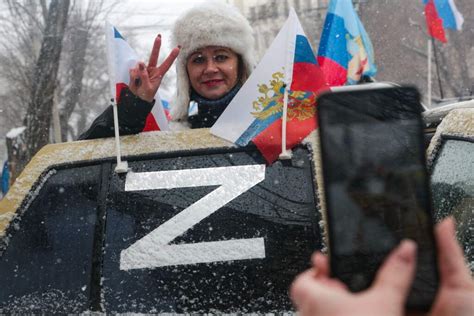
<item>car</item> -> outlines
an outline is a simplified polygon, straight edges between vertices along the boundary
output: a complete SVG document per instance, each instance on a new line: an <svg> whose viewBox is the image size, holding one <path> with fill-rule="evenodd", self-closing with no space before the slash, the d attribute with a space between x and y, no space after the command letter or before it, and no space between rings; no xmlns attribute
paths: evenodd
<svg viewBox="0 0 474 316"><path fill-rule="evenodd" d="M47 145L30 162L0 204L0 231L3 236L3 252L0 258L0 313L81 313L85 311L116 313L216 313L285 312L293 310L287 292L293 277L308 267L311 253L323 247L315 174L314 143L310 141L294 150L292 159L267 165L255 147L239 148L210 134L207 129L178 132L153 132L121 137L122 151L130 169L127 173L115 173L116 158L114 138Z"/></svg>
<svg viewBox="0 0 474 316"><path fill-rule="evenodd" d="M428 133L432 133L434 127L436 128L429 145L427 152L428 168L431 174L431 185L435 219L439 220L451 214L457 222L457 236L463 246L466 258L472 272L474 272L474 236L473 232L474 222L474 99L444 106L424 113L424 118L427 125Z"/></svg>
<svg viewBox="0 0 474 316"><path fill-rule="evenodd" d="M0 204L0 234L2 241L0 260L0 313L72 313L95 312L120 313L289 313L294 311L288 296L288 287L297 274L309 267L310 254L317 249L326 251L324 204L317 132L313 132L301 145L294 149L291 160L277 161L269 167L254 146L241 148L211 135L208 128L175 132L151 132L121 137L122 159L128 163L129 172L116 172L115 142L112 138L47 145L30 162ZM473 173L474 107L456 108L444 116L432 137L428 150L428 165L431 173L435 216L437 220L451 214L457 219L458 236L463 245L467 259L473 268Z"/></svg>
<svg viewBox="0 0 474 316"><path fill-rule="evenodd" d="M442 106L435 107L432 109L426 110L423 114L423 119L425 124L425 128L424 132L427 146L428 146L438 126L446 115L450 113L453 110L457 109L470 108L474 108L474 99L469 100L463 100L463 101L447 103L441 102Z"/></svg>

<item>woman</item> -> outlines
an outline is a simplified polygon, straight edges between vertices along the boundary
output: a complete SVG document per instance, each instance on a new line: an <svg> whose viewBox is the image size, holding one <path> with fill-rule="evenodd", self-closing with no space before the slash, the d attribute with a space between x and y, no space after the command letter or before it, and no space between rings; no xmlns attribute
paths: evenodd
<svg viewBox="0 0 474 316"><path fill-rule="evenodd" d="M233 6L220 2L208 2L190 9L178 18L172 30L172 44L176 46L162 64L157 68L157 63L161 42L161 35L156 37L148 66L141 62L130 70L130 89L123 89L118 106L120 129L122 135L138 133L142 131L147 117L154 104L154 97L163 77L176 59L177 84L176 89L176 98L171 103L171 120L170 125L172 129L211 127L226 108L250 74L254 66L254 56L253 49L254 41L252 29L244 16ZM78 139L89 139L114 136L112 107L110 107L95 120L87 132L82 134ZM190 101L196 101L198 108L198 113L188 118L188 109Z"/></svg>

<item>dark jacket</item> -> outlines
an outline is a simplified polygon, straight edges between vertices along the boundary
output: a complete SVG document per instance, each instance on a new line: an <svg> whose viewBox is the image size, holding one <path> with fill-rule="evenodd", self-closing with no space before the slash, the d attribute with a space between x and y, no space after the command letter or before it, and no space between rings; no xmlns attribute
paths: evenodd
<svg viewBox="0 0 474 316"><path fill-rule="evenodd" d="M146 122L146 120L155 102L149 103L137 97L127 88L123 88L121 92L120 101L117 107L118 113L120 131L120 135L125 135L136 134L142 132ZM221 98L216 100L209 100L201 97L195 94L191 95L198 104L198 113L188 117L188 122L191 128L209 128L214 124L226 108L240 88L240 85L236 85L230 92ZM79 136L78 140L112 137L114 136L113 107L109 106L92 124L88 130Z"/></svg>
<svg viewBox="0 0 474 316"><path fill-rule="evenodd" d="M149 115L154 104L154 102L150 103L141 99L136 96L127 88L123 88L121 92L119 104L117 107L120 131L120 135L125 135L136 134L142 131L145 125L147 116ZM113 108L111 104L99 117L94 120L89 129L80 135L78 139L80 140L102 138L115 136L114 135Z"/></svg>

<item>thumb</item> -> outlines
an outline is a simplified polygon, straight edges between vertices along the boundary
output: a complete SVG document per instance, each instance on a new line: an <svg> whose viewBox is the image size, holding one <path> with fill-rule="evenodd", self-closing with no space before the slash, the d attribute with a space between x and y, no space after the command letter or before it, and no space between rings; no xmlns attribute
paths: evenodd
<svg viewBox="0 0 474 316"><path fill-rule="evenodd" d="M344 315L344 312L347 308L344 303L351 305L353 301L352 296L348 291L340 286L335 286L326 281L335 281L323 276L319 277L315 276L315 272L313 268L300 274L293 282L290 288L289 294L297 310L299 315Z"/></svg>
<svg viewBox="0 0 474 316"><path fill-rule="evenodd" d="M416 245L414 241L408 240L403 240L389 255L377 273L375 280L371 289L377 292L382 291L390 295L388 298L396 300L400 304L404 304L414 278L416 266Z"/></svg>
<svg viewBox="0 0 474 316"><path fill-rule="evenodd" d="M435 233L438 249L438 261L441 279L441 283L447 285L455 287L461 287L468 286L472 283L469 269L466 264L462 248L460 246L456 238L456 231L454 219L451 217L445 219L435 226Z"/></svg>

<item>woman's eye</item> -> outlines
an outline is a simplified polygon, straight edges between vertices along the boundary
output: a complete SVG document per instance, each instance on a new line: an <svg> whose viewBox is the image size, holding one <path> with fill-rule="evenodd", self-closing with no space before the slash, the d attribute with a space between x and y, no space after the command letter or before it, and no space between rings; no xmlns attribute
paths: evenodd
<svg viewBox="0 0 474 316"><path fill-rule="evenodd" d="M205 58L204 57L199 55L199 56L194 57L192 60L192 62L197 64L201 64L205 62Z"/></svg>
<svg viewBox="0 0 474 316"><path fill-rule="evenodd" d="M226 61L225 60L229 57L226 55L221 54L219 55L214 56L214 60L218 62Z"/></svg>

